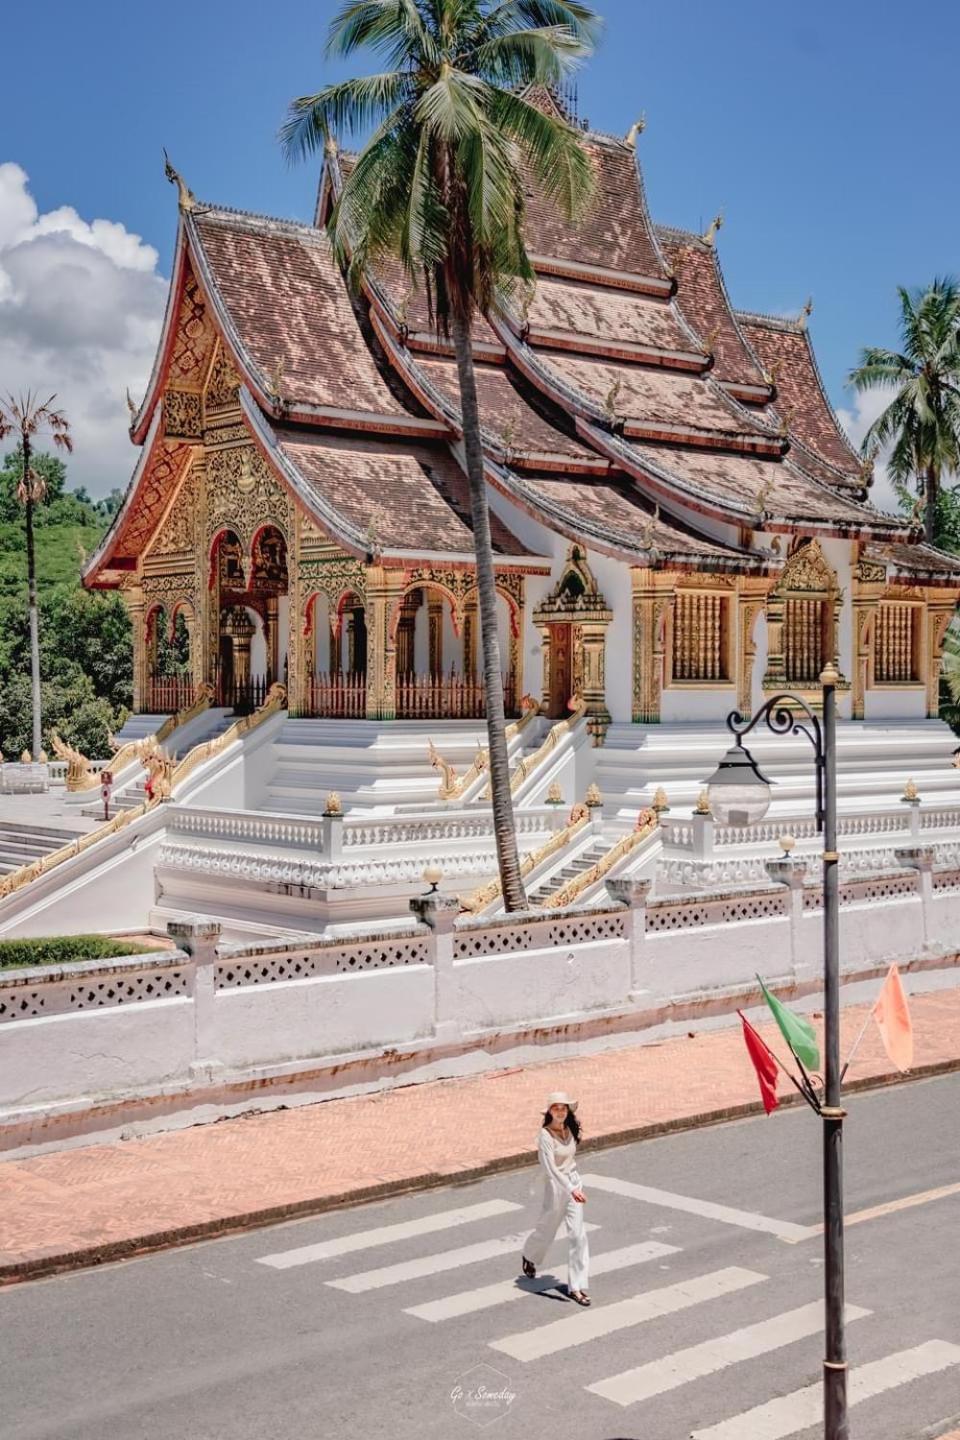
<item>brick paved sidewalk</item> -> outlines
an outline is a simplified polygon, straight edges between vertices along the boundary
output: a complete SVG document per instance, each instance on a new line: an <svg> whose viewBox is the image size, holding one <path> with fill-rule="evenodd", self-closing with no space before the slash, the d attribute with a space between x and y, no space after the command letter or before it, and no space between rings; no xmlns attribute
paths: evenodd
<svg viewBox="0 0 960 1440"><path fill-rule="evenodd" d="M546 1094L561 1087L579 1099L585 1148L759 1110L758 1090L738 1026L483 1076L429 1082L384 1092L238 1118L135 1140L95 1145L0 1164L0 1281L85 1264L293 1215L318 1212L343 1202L534 1163L535 1139ZM912 997L916 1062L920 1073L960 1067L960 987ZM847 1078L849 1087L895 1077L871 1024ZM846 1054L867 1013L863 1005L843 1009L842 1052ZM784 1054L781 1040L773 1027L760 1024L761 1033ZM782 1100L796 1099L787 1081L781 1081Z"/></svg>

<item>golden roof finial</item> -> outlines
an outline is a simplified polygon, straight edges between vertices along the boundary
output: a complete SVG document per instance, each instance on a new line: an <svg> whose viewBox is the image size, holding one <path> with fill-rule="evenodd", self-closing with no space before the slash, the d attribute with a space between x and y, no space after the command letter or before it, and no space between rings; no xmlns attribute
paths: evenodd
<svg viewBox="0 0 960 1440"><path fill-rule="evenodd" d="M195 209L196 205L195 197L180 174L173 166L165 149L164 148L165 175L169 182L178 187L178 204L181 212L188 213Z"/></svg>
<svg viewBox="0 0 960 1440"><path fill-rule="evenodd" d="M802 308L797 322L801 330L806 330L809 318L812 312L813 306L813 302L812 297L808 297L807 300Z"/></svg>
<svg viewBox="0 0 960 1440"><path fill-rule="evenodd" d="M278 402L282 400L284 379L284 359L282 355L276 359L269 376L270 394Z"/></svg>
<svg viewBox="0 0 960 1440"><path fill-rule="evenodd" d="M645 112L643 112L638 120L633 123L624 138L624 144L631 149L635 149L638 136L644 131L646 127Z"/></svg>
<svg viewBox="0 0 960 1440"><path fill-rule="evenodd" d="M616 402L622 386L622 378L618 373L604 400L604 410L607 416L612 420L617 419Z"/></svg>
<svg viewBox="0 0 960 1440"><path fill-rule="evenodd" d="M133 399L130 392L129 387L126 387L125 395L127 408L131 418L135 418L138 412L138 408Z"/></svg>
<svg viewBox="0 0 960 1440"><path fill-rule="evenodd" d="M328 156L336 156L338 153L338 145L334 136L328 131L324 138L324 153Z"/></svg>
<svg viewBox="0 0 960 1440"><path fill-rule="evenodd" d="M723 211L719 211L710 223L706 231L702 234L701 238L704 243L712 248L714 246L717 233L724 223Z"/></svg>
<svg viewBox="0 0 960 1440"><path fill-rule="evenodd" d="M660 518L659 504L656 504L653 512L646 520L639 536L640 547L645 550L651 549L654 545L654 532Z"/></svg>

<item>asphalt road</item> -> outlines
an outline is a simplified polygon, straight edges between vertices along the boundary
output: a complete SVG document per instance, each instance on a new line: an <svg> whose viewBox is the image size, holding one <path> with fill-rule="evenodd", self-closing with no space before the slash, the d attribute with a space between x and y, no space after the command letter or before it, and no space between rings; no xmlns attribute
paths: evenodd
<svg viewBox="0 0 960 1440"><path fill-rule="evenodd" d="M535 1223L541 1188L534 1170L401 1198L0 1291L1 1437L9 1440L366 1440L456 1440L482 1434L502 1440L581 1436L586 1440L809 1440L818 1435L823 1270L820 1219L820 1125L806 1109L582 1156L592 1257L591 1310L580 1309L547 1282L517 1281L520 1239ZM849 1329L852 1440L919 1440L960 1424L960 1075L851 1098L845 1144ZM952 1186L954 1192L856 1219L860 1212ZM559 1281L566 1273L563 1235L549 1257ZM464 1125L496 1123L496 1114L464 1115Z"/></svg>

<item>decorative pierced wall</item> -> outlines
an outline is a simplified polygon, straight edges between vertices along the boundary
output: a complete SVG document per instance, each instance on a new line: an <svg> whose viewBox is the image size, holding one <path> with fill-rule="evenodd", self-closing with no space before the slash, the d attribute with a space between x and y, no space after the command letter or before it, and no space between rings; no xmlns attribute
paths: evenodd
<svg viewBox="0 0 960 1440"><path fill-rule="evenodd" d="M608 939L621 938L626 934L623 913L615 913L575 916L565 920L544 922L540 924L506 925L488 928L467 929L457 934L454 940L454 958L469 958L501 953L565 947Z"/></svg>
<svg viewBox="0 0 960 1440"><path fill-rule="evenodd" d="M86 980L80 978L31 986L0 987L0 1023L54 1014L115 1007L127 1004L182 997L189 995L188 976L185 969L164 967L131 973L115 973Z"/></svg>
<svg viewBox="0 0 960 1440"><path fill-rule="evenodd" d="M229 989L299 980L340 973L355 973L383 968L431 963L427 938L410 937L393 939L369 940L353 945L336 945L314 950L299 950L277 955L246 957L217 964L215 968L215 989Z"/></svg>

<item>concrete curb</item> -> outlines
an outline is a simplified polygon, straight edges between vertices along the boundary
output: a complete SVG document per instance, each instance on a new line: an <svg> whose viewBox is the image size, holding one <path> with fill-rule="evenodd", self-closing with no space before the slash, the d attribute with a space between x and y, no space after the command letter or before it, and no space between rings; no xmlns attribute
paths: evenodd
<svg viewBox="0 0 960 1440"><path fill-rule="evenodd" d="M172 1229L84 1247L73 1251L0 1265L0 1287L147 1254L206 1239L215 1238L398 1195L459 1184L534 1165L536 1161L528 1148L466 1169L431 1172L345 1191L336 1195L309 1197L295 1202L204 1221ZM598 1135L584 1141L580 1155L764 1113L758 1100ZM876 1090L960 1071L960 1056L916 1068L905 1075L894 1070L848 1083L844 1094ZM782 1097L780 1109L804 1103L798 1093Z"/></svg>

